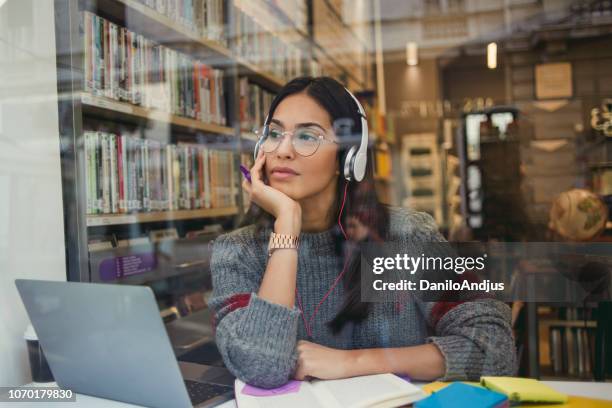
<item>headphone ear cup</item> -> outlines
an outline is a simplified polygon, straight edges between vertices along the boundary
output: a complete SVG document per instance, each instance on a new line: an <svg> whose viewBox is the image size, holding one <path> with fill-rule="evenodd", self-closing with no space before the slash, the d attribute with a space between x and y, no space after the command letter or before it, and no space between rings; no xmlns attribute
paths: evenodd
<svg viewBox="0 0 612 408"><path fill-rule="evenodd" d="M355 181L359 182L363 180L365 176L367 160L367 154L357 152L352 159L353 162L351 167L352 175Z"/></svg>
<svg viewBox="0 0 612 408"><path fill-rule="evenodd" d="M344 171L343 169L345 180L349 181L353 179L353 173L354 159L356 150L356 146L352 146L346 154L344 160Z"/></svg>

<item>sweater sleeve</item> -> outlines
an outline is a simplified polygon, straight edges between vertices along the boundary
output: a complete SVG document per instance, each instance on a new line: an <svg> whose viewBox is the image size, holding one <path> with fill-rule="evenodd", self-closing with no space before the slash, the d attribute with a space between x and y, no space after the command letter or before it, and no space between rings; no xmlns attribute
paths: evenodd
<svg viewBox="0 0 612 408"><path fill-rule="evenodd" d="M295 350L299 313L296 307L290 309L282 305L270 302L257 296L262 277L255 254L251 250L253 243L239 237L227 234L217 238L213 245L211 263L213 290L209 303L214 319L216 343L226 366L235 376L245 382L258 387L271 388L277 387L287 382L296 365L296 355Z"/></svg>
<svg viewBox="0 0 612 408"><path fill-rule="evenodd" d="M517 370L517 361L511 325L511 310L505 303L493 299L481 297L461 302L438 301L422 304L429 327L433 329L433 335L426 338L426 342L436 344L445 359L445 373L440 381L463 380L479 380L480 376L489 375L515 375ZM415 213L411 215L408 243L446 242L432 217L425 213Z"/></svg>
<svg viewBox="0 0 612 408"><path fill-rule="evenodd" d="M502 302L492 299L479 299L463 303L441 302L434 304L430 315L433 320L442 315L435 325L435 335L427 338L427 342L435 344L440 350L445 359L446 370L440 381L463 380L478 381L481 376L491 375L495 376L516 375L517 365L516 355L510 323L510 308Z"/></svg>

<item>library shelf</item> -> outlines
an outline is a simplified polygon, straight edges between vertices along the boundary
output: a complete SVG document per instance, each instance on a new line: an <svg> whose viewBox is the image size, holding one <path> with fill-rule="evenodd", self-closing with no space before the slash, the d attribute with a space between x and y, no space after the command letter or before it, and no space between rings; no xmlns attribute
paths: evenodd
<svg viewBox="0 0 612 408"><path fill-rule="evenodd" d="M237 56L226 46L216 41L202 37L197 33L174 21L170 18L149 7L134 0L97 0L97 9L105 12L101 14L125 25L125 19L129 21L130 28L163 45L186 53L193 56L204 59L213 66L226 67L235 63L237 67L239 75L245 75L255 82L276 91L283 85L285 81L265 71L251 63Z"/></svg>
<svg viewBox="0 0 612 408"><path fill-rule="evenodd" d="M188 129L199 130L210 133L226 135L236 135L233 128L205 122L172 114L164 111L142 107L124 102L117 101L106 97L92 95L84 92L81 95L81 102L84 113L95 114L103 117L109 115L113 118L117 118L118 115L123 116L128 119L138 118L157 121Z"/></svg>
<svg viewBox="0 0 612 408"><path fill-rule="evenodd" d="M214 208L206 209L182 210L155 211L137 213L117 214L103 214L87 215L87 226L92 227L140 223L179 220L183 220L203 218L208 218L234 215L238 213L238 207L231 207Z"/></svg>

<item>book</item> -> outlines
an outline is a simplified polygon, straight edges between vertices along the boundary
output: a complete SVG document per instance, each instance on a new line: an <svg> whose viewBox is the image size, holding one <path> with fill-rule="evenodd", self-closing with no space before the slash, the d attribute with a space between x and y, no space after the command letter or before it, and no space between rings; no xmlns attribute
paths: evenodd
<svg viewBox="0 0 612 408"><path fill-rule="evenodd" d="M552 403L558 403L567 402L568 396L553 389L547 385L537 380L528 378L504 377L481 377L481 384L491 390L507 395L511 402L529 402Z"/></svg>
<svg viewBox="0 0 612 408"><path fill-rule="evenodd" d="M414 408L436 408L453 407L460 408L464 407L475 408L503 408L509 406L508 398L504 394L468 384L457 382L449 385L438 391L433 392L430 396L417 402Z"/></svg>
<svg viewBox="0 0 612 408"><path fill-rule="evenodd" d="M255 408L278 407L307 408L315 407L334 408L387 408L410 404L423 398L425 394L420 388L393 374L378 374L333 380L292 381L279 388L269 390L250 386L238 379L235 380L235 393L237 405L241 408Z"/></svg>

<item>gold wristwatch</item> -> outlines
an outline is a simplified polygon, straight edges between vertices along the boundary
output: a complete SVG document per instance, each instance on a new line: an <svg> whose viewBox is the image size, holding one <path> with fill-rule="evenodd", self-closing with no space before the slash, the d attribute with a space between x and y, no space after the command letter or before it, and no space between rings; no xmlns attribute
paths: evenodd
<svg viewBox="0 0 612 408"><path fill-rule="evenodd" d="M272 231L270 237L268 248L268 255L271 256L272 252L276 249L284 248L297 249L299 245L299 237L297 236L286 234L278 234Z"/></svg>

